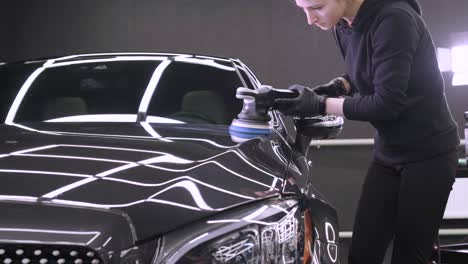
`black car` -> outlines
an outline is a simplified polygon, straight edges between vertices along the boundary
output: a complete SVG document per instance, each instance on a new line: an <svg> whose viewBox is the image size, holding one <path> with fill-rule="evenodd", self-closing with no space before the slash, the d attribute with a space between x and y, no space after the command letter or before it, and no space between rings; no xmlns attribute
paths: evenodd
<svg viewBox="0 0 468 264"><path fill-rule="evenodd" d="M242 100L236 99L236 88L241 87L257 90L262 84L240 60L188 54L152 53L114 53L77 55L2 64L0 68L0 115L3 121L0 128L0 264L93 263L339 263L337 213L313 186L311 164L305 156L310 139L335 136L341 128L342 119L328 116L298 121L269 110L271 133L239 141L230 134L229 125L242 109Z"/></svg>

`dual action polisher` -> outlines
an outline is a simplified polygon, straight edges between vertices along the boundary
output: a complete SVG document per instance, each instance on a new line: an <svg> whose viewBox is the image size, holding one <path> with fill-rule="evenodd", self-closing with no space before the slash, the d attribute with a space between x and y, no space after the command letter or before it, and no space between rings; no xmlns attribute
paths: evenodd
<svg viewBox="0 0 468 264"><path fill-rule="evenodd" d="M270 119L267 112L272 109L275 99L284 98L294 98L298 96L297 92L284 89L276 89L270 86L262 86L256 90L248 89L250 88L239 87L236 92L236 98L243 100L243 108L237 117L239 118L233 120L229 128L230 134L234 141L240 142L259 136L271 134Z"/></svg>

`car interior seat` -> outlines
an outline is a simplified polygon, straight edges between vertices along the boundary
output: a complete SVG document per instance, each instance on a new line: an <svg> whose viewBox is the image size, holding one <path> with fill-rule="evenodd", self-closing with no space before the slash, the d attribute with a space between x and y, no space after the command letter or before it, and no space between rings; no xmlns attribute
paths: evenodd
<svg viewBox="0 0 468 264"><path fill-rule="evenodd" d="M47 120L64 117L70 116L83 115L88 114L86 102L80 97L58 97L56 98L48 99L43 106L41 114L42 120Z"/></svg>
<svg viewBox="0 0 468 264"><path fill-rule="evenodd" d="M185 94L182 99L180 111L171 114L167 117L190 123L222 124L228 124L230 121L228 117L228 112L221 96L210 90L200 90L196 91L191 91Z"/></svg>

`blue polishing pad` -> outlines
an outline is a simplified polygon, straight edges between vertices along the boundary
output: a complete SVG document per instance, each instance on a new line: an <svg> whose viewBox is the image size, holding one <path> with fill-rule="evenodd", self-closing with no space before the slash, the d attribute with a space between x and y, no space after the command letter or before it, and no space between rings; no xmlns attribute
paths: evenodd
<svg viewBox="0 0 468 264"><path fill-rule="evenodd" d="M229 132L234 141L239 142L245 141L245 140L261 136L270 134L272 131L267 123L258 122L250 121L240 121L235 118L229 128Z"/></svg>
<svg viewBox="0 0 468 264"><path fill-rule="evenodd" d="M232 125L229 128L230 132L236 133L240 133L260 135L270 134L272 130L268 129L252 128L245 127L241 127Z"/></svg>

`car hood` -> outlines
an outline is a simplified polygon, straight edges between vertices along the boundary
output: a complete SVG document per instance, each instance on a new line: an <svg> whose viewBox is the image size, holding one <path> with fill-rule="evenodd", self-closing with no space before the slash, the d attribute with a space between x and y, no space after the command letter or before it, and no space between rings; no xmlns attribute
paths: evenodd
<svg viewBox="0 0 468 264"><path fill-rule="evenodd" d="M256 138L240 144L232 141L226 126L196 126L179 124L116 123L31 123L0 126L0 209L4 216L11 215L20 221L7 217L0 218L0 230L11 228L50 230L61 229L84 231L89 226L101 233L128 234L126 245L159 235L233 207L277 194L281 188L287 164L288 149L282 137L274 132L269 136ZM22 204L20 208L11 204Z"/></svg>

